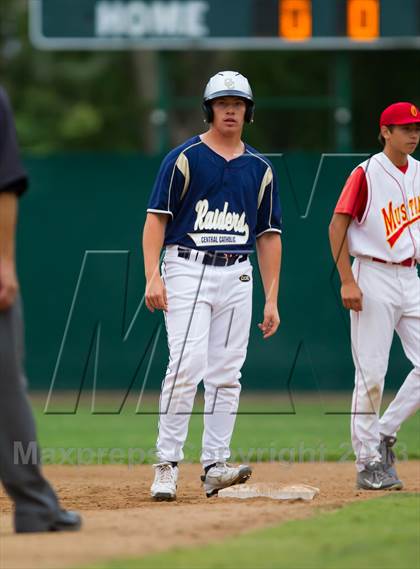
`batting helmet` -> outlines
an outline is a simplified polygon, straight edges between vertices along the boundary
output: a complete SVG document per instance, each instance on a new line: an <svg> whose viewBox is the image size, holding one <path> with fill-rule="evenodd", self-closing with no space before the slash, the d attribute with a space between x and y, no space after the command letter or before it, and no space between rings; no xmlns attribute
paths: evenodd
<svg viewBox="0 0 420 569"><path fill-rule="evenodd" d="M253 95L250 85L246 77L235 71L222 71L211 77L204 91L202 107L206 122L211 123L213 120L213 111L211 105L211 101L218 97L231 96L243 98L246 102L245 122L249 123L253 122L255 106Z"/></svg>

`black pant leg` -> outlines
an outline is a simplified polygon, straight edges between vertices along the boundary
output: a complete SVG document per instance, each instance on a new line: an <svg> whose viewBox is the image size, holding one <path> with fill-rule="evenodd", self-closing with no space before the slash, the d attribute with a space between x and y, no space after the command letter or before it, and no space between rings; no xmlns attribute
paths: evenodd
<svg viewBox="0 0 420 569"><path fill-rule="evenodd" d="M37 444L35 423L26 392L26 383L23 367L23 325L20 299L17 299L13 306L5 311L0 311L0 478L6 491L15 504L15 522L17 528L27 525L32 528L42 530L55 516L59 507L58 500L54 491L40 471L40 452Z"/></svg>

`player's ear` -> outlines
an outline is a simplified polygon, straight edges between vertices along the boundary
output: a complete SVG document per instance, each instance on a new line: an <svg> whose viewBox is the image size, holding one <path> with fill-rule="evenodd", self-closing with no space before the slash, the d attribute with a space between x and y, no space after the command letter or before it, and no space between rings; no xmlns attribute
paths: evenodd
<svg viewBox="0 0 420 569"><path fill-rule="evenodd" d="M388 140L390 137L390 130L387 125L383 125L381 126L381 130L380 132L382 136L385 140Z"/></svg>

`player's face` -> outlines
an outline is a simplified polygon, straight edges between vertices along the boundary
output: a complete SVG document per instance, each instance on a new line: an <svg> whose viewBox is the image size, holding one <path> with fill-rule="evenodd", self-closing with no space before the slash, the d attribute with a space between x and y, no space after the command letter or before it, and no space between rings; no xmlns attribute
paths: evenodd
<svg viewBox="0 0 420 569"><path fill-rule="evenodd" d="M412 154L416 149L419 143L420 137L420 123L413 123L405 125L395 125L392 130L392 133L386 126L381 128L386 129L383 134L384 137L395 150L405 154Z"/></svg>
<svg viewBox="0 0 420 569"><path fill-rule="evenodd" d="M224 134L235 134L241 132L244 124L244 120L246 109L246 104L244 100L238 97L225 96L215 99L212 104L213 114L214 112L213 124L213 128L215 128Z"/></svg>

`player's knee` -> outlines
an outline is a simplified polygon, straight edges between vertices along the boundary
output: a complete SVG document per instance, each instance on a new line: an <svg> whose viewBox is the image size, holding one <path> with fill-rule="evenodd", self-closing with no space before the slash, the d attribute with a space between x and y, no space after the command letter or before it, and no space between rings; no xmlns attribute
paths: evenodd
<svg viewBox="0 0 420 569"><path fill-rule="evenodd" d="M363 409L363 411L372 412L378 410L381 404L385 374L379 371L368 370L365 374L360 373L357 378L356 387L358 403L358 409L362 411L361 406L363 406L363 400L370 409Z"/></svg>
<svg viewBox="0 0 420 569"><path fill-rule="evenodd" d="M412 372L414 374L420 379L420 362L418 365L414 365Z"/></svg>
<svg viewBox="0 0 420 569"><path fill-rule="evenodd" d="M220 376L208 376L204 378L204 384L207 394L221 392L229 390L239 396L242 389L242 386L239 380L241 376L237 376L232 377Z"/></svg>
<svg viewBox="0 0 420 569"><path fill-rule="evenodd" d="M360 358L358 363L357 376L357 380L361 385L365 385L369 389L377 385L382 386L386 375L388 364L387 360L384 362L375 358Z"/></svg>
<svg viewBox="0 0 420 569"><path fill-rule="evenodd" d="M204 350L195 348L190 349L187 345L185 348L177 351L171 351L169 363L170 368L174 371L184 372L186 370L193 373L200 372L204 375L204 371L207 366L207 355Z"/></svg>

